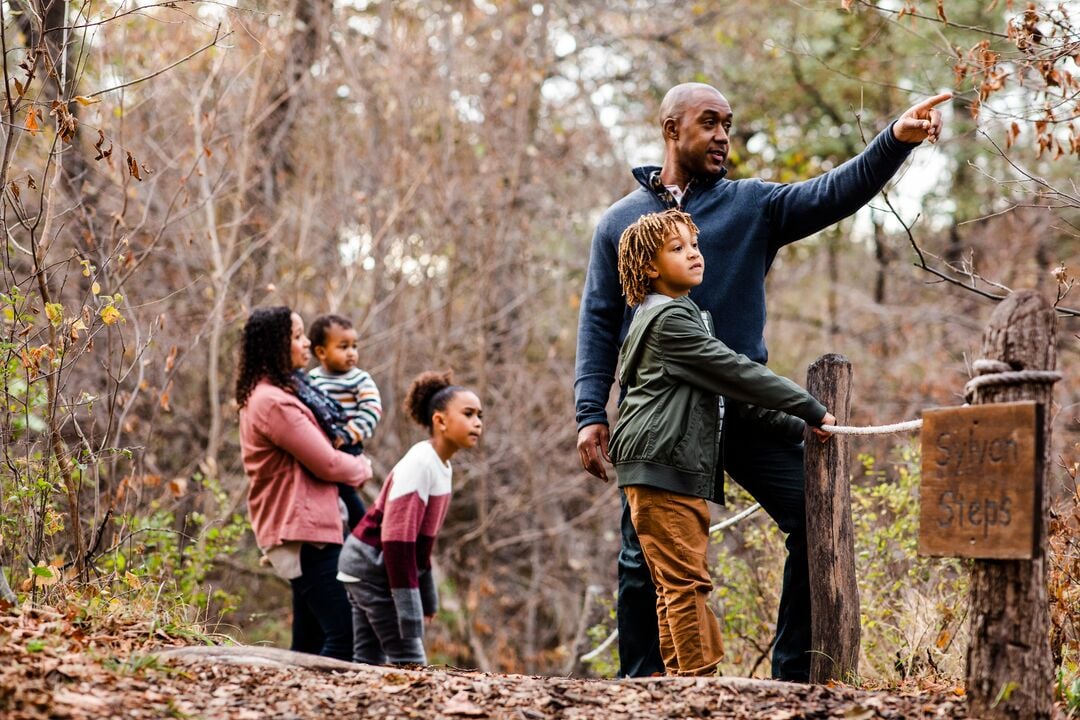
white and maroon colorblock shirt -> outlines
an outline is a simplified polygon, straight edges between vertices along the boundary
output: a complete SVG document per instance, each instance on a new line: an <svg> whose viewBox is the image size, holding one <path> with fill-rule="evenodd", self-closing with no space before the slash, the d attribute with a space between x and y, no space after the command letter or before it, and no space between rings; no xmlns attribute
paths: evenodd
<svg viewBox="0 0 1080 720"><path fill-rule="evenodd" d="M433 545L446 517L451 495L452 469L450 463L442 463L430 441L415 443L391 471L375 503L367 512L352 534L356 539L381 553L400 619L418 616L421 610L419 575L430 568Z"/></svg>

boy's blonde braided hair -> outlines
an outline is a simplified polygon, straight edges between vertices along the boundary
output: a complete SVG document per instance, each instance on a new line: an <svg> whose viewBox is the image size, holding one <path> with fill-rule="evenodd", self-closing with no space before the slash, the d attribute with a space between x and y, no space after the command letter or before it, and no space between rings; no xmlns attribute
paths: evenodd
<svg viewBox="0 0 1080 720"><path fill-rule="evenodd" d="M647 274L648 268L667 238L678 233L678 225L685 225L695 237L700 232L688 213L675 209L670 209L662 212L646 214L625 229L620 237L618 249L618 269L620 282L628 305L634 307L643 301L649 290L651 281Z"/></svg>

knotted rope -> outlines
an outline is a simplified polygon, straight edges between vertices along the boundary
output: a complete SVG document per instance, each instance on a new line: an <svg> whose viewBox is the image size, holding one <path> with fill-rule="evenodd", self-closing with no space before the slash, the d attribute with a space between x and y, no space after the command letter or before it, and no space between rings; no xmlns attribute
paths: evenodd
<svg viewBox="0 0 1080 720"><path fill-rule="evenodd" d="M1000 385L1009 385L1027 383L1037 383L1052 384L1062 379L1062 373L1055 371L1015 370L1006 363L997 360L985 359L979 359L973 362L972 367L977 376L969 380L964 388L964 399L970 402L977 390L984 387Z"/></svg>

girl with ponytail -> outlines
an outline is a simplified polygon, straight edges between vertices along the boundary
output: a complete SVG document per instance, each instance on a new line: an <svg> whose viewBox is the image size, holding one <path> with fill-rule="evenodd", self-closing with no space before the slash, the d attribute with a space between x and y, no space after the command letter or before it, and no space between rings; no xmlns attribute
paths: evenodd
<svg viewBox="0 0 1080 720"><path fill-rule="evenodd" d="M449 461L457 451L476 446L482 432L482 405L474 392L453 383L450 371L443 373L425 372L413 380L404 403L407 414L430 434L427 439L414 444L388 475L378 498L345 542L338 563L338 579L344 583L352 607L354 644L353 661L374 664L426 664L423 636L424 618L430 619L437 611L437 594L431 571L432 547L445 519L450 500L452 469Z"/></svg>

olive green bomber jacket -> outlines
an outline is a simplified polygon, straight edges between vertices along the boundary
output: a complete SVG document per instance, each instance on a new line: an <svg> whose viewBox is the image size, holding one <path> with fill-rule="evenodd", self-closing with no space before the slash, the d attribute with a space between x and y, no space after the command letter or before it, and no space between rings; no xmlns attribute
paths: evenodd
<svg viewBox="0 0 1080 720"><path fill-rule="evenodd" d="M647 485L723 504L723 467L717 396L754 406L737 418L729 416L726 421L753 422L788 436L801 432L803 424L797 417L816 427L826 415L826 408L797 384L731 350L708 331L701 309L686 295L636 314L620 352L620 382L628 390L619 407L619 418L611 437L610 453L617 470L619 486Z"/></svg>

